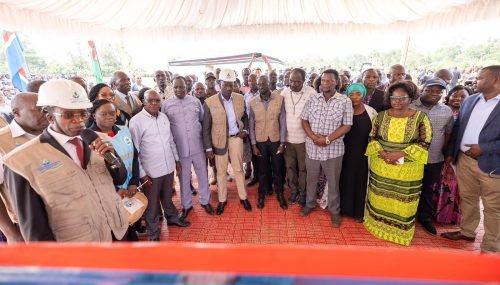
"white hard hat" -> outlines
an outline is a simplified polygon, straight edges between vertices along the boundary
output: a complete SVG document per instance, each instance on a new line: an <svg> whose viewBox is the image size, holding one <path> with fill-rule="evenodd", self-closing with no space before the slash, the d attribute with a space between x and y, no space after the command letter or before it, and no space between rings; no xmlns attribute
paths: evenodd
<svg viewBox="0 0 500 285"><path fill-rule="evenodd" d="M226 82L232 82L236 81L236 75L234 70L230 69L222 69L219 75L219 79Z"/></svg>
<svg viewBox="0 0 500 285"><path fill-rule="evenodd" d="M82 86L70 80L64 79L54 79L42 84L39 90L38 97L37 106L53 106L68 109L87 109L92 107L92 104L88 98L87 94Z"/></svg>

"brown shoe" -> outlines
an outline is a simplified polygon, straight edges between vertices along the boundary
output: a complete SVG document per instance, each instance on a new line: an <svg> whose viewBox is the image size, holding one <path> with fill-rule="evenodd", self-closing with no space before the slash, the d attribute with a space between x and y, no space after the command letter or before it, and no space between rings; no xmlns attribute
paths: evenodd
<svg viewBox="0 0 500 285"><path fill-rule="evenodd" d="M455 232L450 232L442 233L441 236L448 239L453 240L461 240L474 241L475 239L475 237L468 237L464 235L459 231L453 231Z"/></svg>

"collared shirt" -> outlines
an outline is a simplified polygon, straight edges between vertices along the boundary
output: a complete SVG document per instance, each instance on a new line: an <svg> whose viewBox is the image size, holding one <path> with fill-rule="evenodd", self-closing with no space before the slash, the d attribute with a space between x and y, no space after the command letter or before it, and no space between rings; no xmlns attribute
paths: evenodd
<svg viewBox="0 0 500 285"><path fill-rule="evenodd" d="M173 87L169 84L167 82L167 85L164 90L165 91L161 91L158 85L155 85L153 89L159 94L163 101L169 99L174 96L174 92Z"/></svg>
<svg viewBox="0 0 500 285"><path fill-rule="evenodd" d="M232 94L229 99L230 100L226 100L220 93L220 97L224 106L227 118L229 133L230 136L235 135L239 133L239 129L234 109Z"/></svg>
<svg viewBox="0 0 500 285"><path fill-rule="evenodd" d="M316 90L308 86L304 85L299 92L293 92L290 88L286 88L281 91L281 94L284 98L284 103L286 112L287 134L287 142L295 144L300 144L305 142L307 137L302 127L301 116L303 110L305 105L309 98L317 94Z"/></svg>
<svg viewBox="0 0 500 285"><path fill-rule="evenodd" d="M115 94L122 100L126 103L128 103L127 100L127 96L130 103L129 103L131 108L134 109L136 107L133 98L132 99L131 95L122 93L120 91L116 90L115 89Z"/></svg>
<svg viewBox="0 0 500 285"><path fill-rule="evenodd" d="M309 122L312 131L316 134L326 136L331 134L336 130L343 125L353 125L353 108L350 98L337 92L326 102L323 93L313 95L307 102L301 115L301 119ZM310 159L324 161L332 158L341 157L344 153L343 135L324 147L317 146L313 143L312 138L306 137L306 151Z"/></svg>
<svg viewBox="0 0 500 285"><path fill-rule="evenodd" d="M186 95L182 100L175 96L164 102L162 108L162 112L168 116L174 140L180 157L188 157L204 151L202 139L203 108L200 100L195 97Z"/></svg>
<svg viewBox="0 0 500 285"><path fill-rule="evenodd" d="M460 149L464 152L470 149L465 144L479 144L479 135L483 128L488 118L496 106L500 101L500 93L497 96L486 101L483 94L480 94L477 102L472 111L468 122L465 128L461 143L460 144Z"/></svg>
<svg viewBox="0 0 500 285"><path fill-rule="evenodd" d="M286 120L285 105L283 100L281 107L279 118L279 124L280 142L283 143L286 141L286 136L287 132L286 125ZM250 107L249 124L251 144L256 144L255 123L255 114L251 108ZM271 93L270 97L267 101L262 99L262 96L259 96L260 101L261 101L267 111L269 105L271 101L275 99L275 94Z"/></svg>
<svg viewBox="0 0 500 285"><path fill-rule="evenodd" d="M260 94L259 91L257 91L254 93L249 90L244 96L246 108L246 112L249 117L250 113L250 102L252 98Z"/></svg>
<svg viewBox="0 0 500 285"><path fill-rule="evenodd" d="M10 129L12 136L12 138L24 137L30 140L36 137L36 136L25 131L14 119L8 126ZM3 160L1 160L1 155L0 157L0 183L1 185L4 181L4 175Z"/></svg>
<svg viewBox="0 0 500 285"><path fill-rule="evenodd" d="M428 117L432 127L432 139L428 151L428 164L436 163L444 161L444 156L442 151L445 140L445 134L451 134L452 132L454 122L453 115L453 111L447 106L443 104L439 103L431 107L428 107L422 104L420 97L409 106L412 108L426 113Z"/></svg>
<svg viewBox="0 0 500 285"><path fill-rule="evenodd" d="M157 117L153 116L144 109L130 120L129 128L132 135L132 139L139 154L139 159L142 166L140 177L147 175L154 179L168 174L174 172L175 168L175 163L179 158L175 143L172 135L168 118L165 114L159 112Z"/></svg>
<svg viewBox="0 0 500 285"><path fill-rule="evenodd" d="M47 130L52 137L63 147L70 156L75 163L79 166L81 166L81 162L77 154L76 146L69 142L71 140L75 138L76 138L80 139L83 148L83 143L80 136L72 137L57 132L53 130L51 126L50 125L47 129Z"/></svg>

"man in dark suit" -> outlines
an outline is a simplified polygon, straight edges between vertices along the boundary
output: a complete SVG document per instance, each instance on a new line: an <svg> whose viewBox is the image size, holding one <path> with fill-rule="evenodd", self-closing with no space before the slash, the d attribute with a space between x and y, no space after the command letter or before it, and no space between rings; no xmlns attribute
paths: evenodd
<svg viewBox="0 0 500 285"><path fill-rule="evenodd" d="M484 67L479 73L477 79L477 89L479 93L467 98L461 107L459 116L455 124L448 153L447 161L453 161L457 163L457 176L463 216L459 231L443 233L443 237L454 240L466 240L473 241L475 237L475 232L480 220L480 211L479 200L482 200L484 208L484 228L485 232L481 246L481 252L492 253L500 251L500 102L500 65Z"/></svg>

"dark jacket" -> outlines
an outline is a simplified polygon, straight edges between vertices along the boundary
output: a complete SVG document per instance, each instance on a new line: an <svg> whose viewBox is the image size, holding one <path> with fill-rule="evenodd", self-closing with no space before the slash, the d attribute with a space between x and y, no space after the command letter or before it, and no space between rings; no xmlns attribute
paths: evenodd
<svg viewBox="0 0 500 285"><path fill-rule="evenodd" d="M483 172L488 173L493 172L495 174L500 175L500 101L493 110L485 123L479 135L478 141L482 154L477 157L479 167ZM466 127L469 121L472 111L482 95L480 94L476 94L467 98L462 105L460 111L459 116L455 123L448 150L448 155L453 157L455 162L456 161L460 152L460 146L464 133Z"/></svg>

